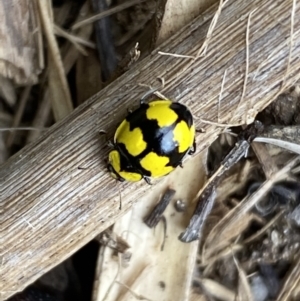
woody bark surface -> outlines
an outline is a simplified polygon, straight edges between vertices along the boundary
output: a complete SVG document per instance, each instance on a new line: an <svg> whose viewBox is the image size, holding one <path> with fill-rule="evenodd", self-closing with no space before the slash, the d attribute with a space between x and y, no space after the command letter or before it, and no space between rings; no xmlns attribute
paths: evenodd
<svg viewBox="0 0 300 301"><path fill-rule="evenodd" d="M196 59L162 56L158 51L192 56L196 56L204 41L212 18L217 9L216 5L180 31L149 56L77 109L69 116L53 126L37 141L27 146L1 166L0 173L0 293L0 300L4 300L14 293L23 289L47 271L64 260L98 234L112 224L146 193L151 193L151 187L143 182L135 183L115 183L106 170L105 161L109 149L104 138L99 137L98 130L106 130L111 138L117 125L126 115L126 109L138 104L138 100L147 90L138 86L144 84L155 87L159 86L158 76L165 78L165 87L161 91L165 96L188 105L194 115L197 128L204 128L206 132L197 136L198 151L204 150L217 136L223 128L201 122L205 119L218 123L243 124L252 120L256 114L270 103L284 87L288 87L295 83L298 78L300 69L300 58L296 56L300 49L300 18L295 18L291 31L291 17L299 12L299 3L293 11L293 1L256 0L252 1L237 0L227 2L222 11L207 47L206 55ZM248 19L252 11L251 22L248 28L249 44L249 64L246 68L246 38ZM122 210L119 209L120 192L122 200ZM222 97L219 96L223 81ZM292 43L289 36L292 31L293 36Z"/></svg>

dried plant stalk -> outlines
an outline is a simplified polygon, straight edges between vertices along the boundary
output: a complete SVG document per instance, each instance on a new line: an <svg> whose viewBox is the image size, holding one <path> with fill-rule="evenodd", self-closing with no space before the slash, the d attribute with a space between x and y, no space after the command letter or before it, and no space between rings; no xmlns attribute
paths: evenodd
<svg viewBox="0 0 300 301"><path fill-rule="evenodd" d="M41 33L38 14L36 8L36 4L35 0L5 0L0 2L0 33L0 74L8 78L12 79L18 84L33 84L37 82L38 75L43 67L43 50L41 44Z"/></svg>
<svg viewBox="0 0 300 301"><path fill-rule="evenodd" d="M48 64L49 79L50 97L53 111L56 122L57 121L65 117L73 110L73 106L69 89L58 45L56 39L55 39L53 22L50 16L52 12L48 5L47 1L39 1L38 4L41 18L45 34L47 38L49 51Z"/></svg>
<svg viewBox="0 0 300 301"><path fill-rule="evenodd" d="M1 257L0 282L1 300L4 300L15 292L20 290L69 256L103 230L113 223L131 207L132 203L140 198L150 188L143 182L134 184L126 183L116 185L106 170L105 164L108 148L105 141L100 139L97 131L106 129L110 137L116 126L126 115L126 109L134 105L145 91L138 87L139 84L158 86L157 77L166 78L166 85L162 93L189 106L195 116L196 126L204 128L206 132L197 136L198 151L207 147L216 137L222 129L212 125L199 123L201 118L213 121L228 122L241 123L249 104L248 120L254 118L256 114L271 102L282 89L281 84L284 80L286 86L290 86L299 78L300 60L296 54L300 49L300 18L294 18L293 44L286 40L290 33L292 3L288 1L257 0L251 1L236 0L228 2L223 9L210 39L205 58L190 59L159 55L157 50L110 85L77 109L68 117L51 128L36 142L28 146L5 163L0 170L0 251ZM217 7L215 6L184 28L159 48L164 52L195 56L201 47L211 20ZM245 75L245 40L248 16L255 8L249 29L249 76L242 103L236 111L242 94ZM227 71L220 102L219 94L225 69ZM289 65L288 61L291 43L294 45ZM120 190L123 210L119 210ZM291 68L286 72L288 64Z"/></svg>

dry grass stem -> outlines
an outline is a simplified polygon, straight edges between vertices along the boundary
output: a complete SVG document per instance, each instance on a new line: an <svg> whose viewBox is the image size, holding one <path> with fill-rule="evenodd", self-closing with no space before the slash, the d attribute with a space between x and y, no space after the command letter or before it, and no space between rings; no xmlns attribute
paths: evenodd
<svg viewBox="0 0 300 301"><path fill-rule="evenodd" d="M115 282L122 286L126 288L131 295L134 296L135 299L140 300L153 301L155 300L152 300L139 294L138 294L133 290L125 284L118 281Z"/></svg>
<svg viewBox="0 0 300 301"><path fill-rule="evenodd" d="M132 296L134 296L135 299L138 300L155 301L154 300L148 299L149 298L143 296L139 294L138 294L128 286L125 284L118 281L115 282L125 287Z"/></svg>
<svg viewBox="0 0 300 301"><path fill-rule="evenodd" d="M50 54L48 61L49 63L49 73L50 81L49 79L52 94L51 98L52 102L52 106L56 120L60 120L69 114L73 109L70 93L65 74L59 50L56 39L55 39L53 22L51 20L50 16L52 9L50 11L46 1L38 1L39 9L41 18L43 25L44 31L47 38L49 52Z"/></svg>
<svg viewBox="0 0 300 301"><path fill-rule="evenodd" d="M243 241L243 244L250 244L257 240L266 233L268 229L269 229L283 216L284 212L283 210L276 215L265 225L258 231L254 234L248 238Z"/></svg>
<svg viewBox="0 0 300 301"><path fill-rule="evenodd" d="M285 141L278 139L263 137L257 137L256 139L255 137L255 142L260 142L264 143L269 144L283 148L289 151L300 155L300 145L296 143Z"/></svg>
<svg viewBox="0 0 300 301"><path fill-rule="evenodd" d="M21 95L18 107L18 109L14 117L14 119L11 127L9 130L10 132L8 136L7 135L7 139L6 143L7 147L11 147L15 137L15 131L11 129L16 129L20 123L22 117L24 112L25 107L27 103L29 95L31 90L31 86L27 86L23 91ZM2 128L1 127L0 131L4 131L6 129Z"/></svg>
<svg viewBox="0 0 300 301"><path fill-rule="evenodd" d="M67 44L68 47L64 47L61 52L63 53L63 66L66 74L68 74L76 62L80 54L73 44L73 47L69 47ZM90 25L79 29L76 33L76 37L84 40L88 40L90 37L92 33L93 27ZM85 16L89 14L89 6L87 1L82 7L79 14L77 20L79 21L86 17Z"/></svg>
<svg viewBox="0 0 300 301"><path fill-rule="evenodd" d="M223 91L224 89L225 81L227 73L227 69L225 69L224 74L222 80L221 89L219 94L218 103L218 124L220 124L220 117L221 103Z"/></svg>
<svg viewBox="0 0 300 301"><path fill-rule="evenodd" d="M96 45L95 43L85 39L77 35L69 33L68 32L64 30L60 27L56 25L55 24L55 29L57 32L57 34L62 36L69 40L72 44L80 44L84 46L88 47L92 49L96 49Z"/></svg>
<svg viewBox="0 0 300 301"><path fill-rule="evenodd" d="M125 3L112 8L93 16L85 19L74 24L72 27L73 30L80 28L80 27L88 25L103 18L117 13L130 7L141 3L147 1L145 0L130 0Z"/></svg>
<svg viewBox="0 0 300 301"><path fill-rule="evenodd" d="M50 101L48 95L49 92L45 92L44 96L41 100L35 116L32 123L32 128L36 129L40 129L41 130L33 131L29 132L27 136L26 143L29 143L35 141L40 135L42 130L45 129L45 125L46 125L51 113L51 106Z"/></svg>
<svg viewBox="0 0 300 301"><path fill-rule="evenodd" d="M252 142L251 146L257 157L261 165L265 175L267 179L270 179L274 173L275 174L278 170L278 169L277 165L272 157L271 157L266 145L259 143Z"/></svg>
<svg viewBox="0 0 300 301"><path fill-rule="evenodd" d="M221 14L222 10L226 4L227 4L228 0L220 0L218 8L215 14L214 15L209 27L206 37L201 47L198 51L196 56L195 59L199 58L197 57L205 56L209 43L213 35L213 33L219 18Z"/></svg>
<svg viewBox="0 0 300 301"><path fill-rule="evenodd" d="M253 301L253 299L249 282L248 281L245 271L242 269L236 257L233 254L233 259L237 269L239 278L238 285L238 293L237 300L242 301Z"/></svg>
<svg viewBox="0 0 300 301"><path fill-rule="evenodd" d="M198 58L205 55L207 49L214 30L222 10L228 1L229 0L220 0L218 8L213 17L207 32L206 37L200 48L197 53L196 56L186 55L174 53L170 53L159 51L158 54L177 58L183 58L196 60Z"/></svg>
<svg viewBox="0 0 300 301"><path fill-rule="evenodd" d="M57 35L65 38L70 41L69 42L73 44L78 51L85 56L88 55L86 51L82 45L94 49L96 48L95 43L93 43L89 41L87 41L75 35L71 34L59 27L60 26L55 25L54 28L56 36Z"/></svg>
<svg viewBox="0 0 300 301"><path fill-rule="evenodd" d="M213 125L221 128L226 128L239 126L241 124L236 123L238 124L225 124L214 122L200 118L199 121L205 124Z"/></svg>
<svg viewBox="0 0 300 301"><path fill-rule="evenodd" d="M238 244L232 244L223 249L216 255L211 256L204 264L203 259L203 253L201 256L201 267L205 267L204 271L203 272L203 276L206 276L210 273L213 266L216 262L216 261L228 258L228 257L232 257L232 255L241 251L244 249L244 245Z"/></svg>
<svg viewBox="0 0 300 301"><path fill-rule="evenodd" d="M168 53L160 51L158 51L158 54L172 57L179 58L194 59L196 58L193 56L179 54L173 53Z"/></svg>
<svg viewBox="0 0 300 301"><path fill-rule="evenodd" d="M205 184L197 194L195 198L194 197L194 201L197 201L202 194L213 181L218 177L220 172L223 168L223 166L220 166L214 173L206 182Z"/></svg>
<svg viewBox="0 0 300 301"><path fill-rule="evenodd" d="M228 0L222 1L224 0L220 0L218 8L216 12L215 12L211 22L210 23L206 36L202 44L202 45L195 56L185 55L174 53L163 52L159 52L159 54L177 58L193 59L187 64L186 64L185 68L180 71L179 75L185 72L193 65L195 60L205 55L206 52L214 30L222 10L226 4ZM170 76L166 82L168 84L174 81L174 78L171 77Z"/></svg>
<svg viewBox="0 0 300 301"><path fill-rule="evenodd" d="M38 5L38 3L36 3L40 0L33 0L32 2L34 14L33 14L36 21L36 30L38 34L37 33L38 49L38 57L39 65L42 71L45 67L44 48L44 46L42 34L42 29Z"/></svg>
<svg viewBox="0 0 300 301"><path fill-rule="evenodd" d="M234 229L245 217L245 216L254 205L265 196L268 191L272 188L275 183L283 179L291 170L294 166L299 164L300 160L300 156L298 156L292 160L286 164L287 165L272 176L272 177L264 182L257 191L243 199L240 203L225 215L222 219L210 232L204 244L203 251L204 249L203 255L204 254L203 260L204 264L213 253L223 248L231 242L223 240L224 231L226 232L230 229Z"/></svg>
<svg viewBox="0 0 300 301"><path fill-rule="evenodd" d="M236 222L234 226L231 222L226 223L222 231L222 240L219 245L216 238L216 245L211 246L210 244L208 248L205 247L207 241L210 241L211 237L215 234L214 227L207 237L203 250L202 256L203 260L203 264L205 264L213 262L217 259L221 258L228 255L228 252L233 252L232 245L231 246L232 241L236 238L248 228L251 223L255 218L253 214L247 214L249 213L243 215L243 218L236 218ZM235 244L232 244L236 247L235 250L239 250L239 245ZM214 254L217 252L221 252L216 255Z"/></svg>
<svg viewBox="0 0 300 301"><path fill-rule="evenodd" d="M257 10L255 9L249 13L246 31L246 48L245 46L246 52L246 62L245 67L246 65L245 71L245 75L244 80L242 93L241 98L237 109L238 111L240 107L243 103L246 92L247 85L249 73L249 36L250 30L251 18L252 14ZM248 124L247 120L247 116L249 108L249 104L247 103L246 102L245 116L244 123L247 124Z"/></svg>
<svg viewBox="0 0 300 301"><path fill-rule="evenodd" d="M284 76L284 80L283 81L282 86L285 87L286 79L288 75L290 70L290 66L292 57L293 46L294 42L293 43L294 37L294 22L296 7L296 0L293 0L292 4L291 15L290 35L289 44L289 51L288 62L286 72Z"/></svg>

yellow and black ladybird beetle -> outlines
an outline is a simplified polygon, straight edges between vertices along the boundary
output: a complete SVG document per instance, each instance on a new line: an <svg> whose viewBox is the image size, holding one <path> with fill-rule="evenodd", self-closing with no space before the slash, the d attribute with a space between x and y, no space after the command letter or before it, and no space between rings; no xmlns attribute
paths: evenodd
<svg viewBox="0 0 300 301"><path fill-rule="evenodd" d="M120 181L139 181L143 179L150 185L150 178L158 178L166 175L175 169L178 165L182 166L182 161L187 154L191 154L195 152L195 129L193 121L193 117L189 109L182 104L168 100L155 100L148 103L142 101L139 108L128 115L119 126L114 134L113 148L108 157L108 170L114 178Z"/></svg>

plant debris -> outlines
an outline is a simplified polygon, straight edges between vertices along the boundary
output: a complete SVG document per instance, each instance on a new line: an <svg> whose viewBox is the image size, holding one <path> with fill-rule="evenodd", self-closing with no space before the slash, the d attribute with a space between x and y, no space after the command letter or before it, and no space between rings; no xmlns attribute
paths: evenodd
<svg viewBox="0 0 300 301"><path fill-rule="evenodd" d="M146 225L151 228L158 226L157 225L161 219L164 212L167 207L175 194L176 191L172 189L169 188L164 194L158 203L153 210L145 220Z"/></svg>
<svg viewBox="0 0 300 301"><path fill-rule="evenodd" d="M210 215L206 215L206 222L201 228L201 239L194 281L194 292L207 295L210 300L257 300L261 301L278 300L297 300L299 292L293 288L299 286L299 268L300 236L299 228L300 222L300 198L299 169L300 157L295 155L292 149L288 148L292 153L286 152L283 146L278 144L274 146L255 143L257 138L254 138L246 158L238 161L232 169L227 171L215 187L216 191L215 206ZM266 137L292 143L299 148L298 133L298 125L293 117L288 125L274 124L270 120L272 109L277 106L276 102L259 115L259 119L266 124L263 131L259 132L258 137ZM283 114L291 115L289 110L282 110L279 117L280 111L276 110L276 120L288 120ZM300 97L293 96L296 108L300 102ZM210 159L214 166L219 165Z"/></svg>

